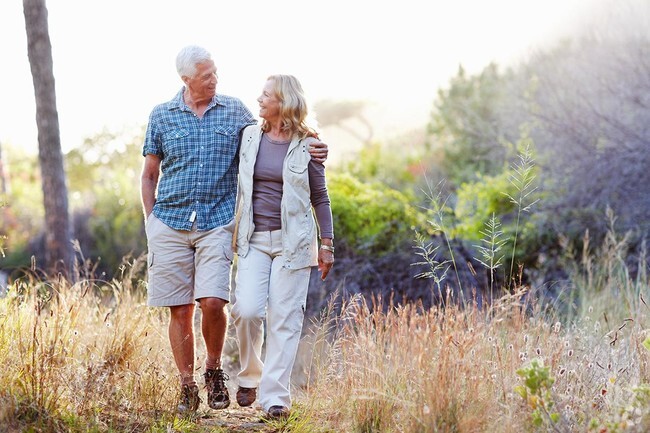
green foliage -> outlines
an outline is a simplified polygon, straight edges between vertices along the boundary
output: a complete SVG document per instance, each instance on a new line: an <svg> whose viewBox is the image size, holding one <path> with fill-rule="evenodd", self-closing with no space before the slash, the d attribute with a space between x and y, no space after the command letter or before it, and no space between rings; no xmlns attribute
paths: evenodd
<svg viewBox="0 0 650 433"><path fill-rule="evenodd" d="M535 220L522 221L522 213L530 211L532 206L539 200L535 181L538 170L534 163L528 142L522 142L525 146L520 152L518 161L494 176L480 175L476 182L462 184L458 190L455 214L458 221L453 232L454 236L483 244L477 247L483 260L482 264L490 270L492 276L497 267L501 264L501 260L508 260L511 264L509 272L510 279L515 275L514 263L524 263L534 255L530 253L536 234ZM513 246L509 250L505 248L506 241ZM501 220L496 219L497 214Z"/></svg>
<svg viewBox="0 0 650 433"><path fill-rule="evenodd" d="M333 219L337 244L355 254L382 254L402 248L411 239L414 229L425 225L424 215L418 212L410 203L411 197L377 182L373 183L365 183L348 174L333 173L328 175L328 189L332 205Z"/></svg>
<svg viewBox="0 0 650 433"><path fill-rule="evenodd" d="M402 191L415 192L421 174L425 166L422 160L422 150L424 146L424 138L415 134L411 134L396 138L394 142L388 143L373 142L364 146L360 152L349 160L341 163L337 171L349 173L363 182L380 182L392 188Z"/></svg>
<svg viewBox="0 0 650 433"><path fill-rule="evenodd" d="M536 232L534 222L530 220L523 223L522 227L517 228L516 221L516 214L517 210L506 194L515 194L515 189L508 180L510 174L505 171L498 176L480 176L477 182L463 184L457 192L455 214L457 222L452 233L453 237L467 240L473 243L486 243L491 244L489 226L494 217L494 225L499 217L498 240L495 233L494 241L507 242L512 245L517 233L524 238L520 248L513 253L513 249L499 246L499 257L495 257L495 261L500 257L503 262L511 262L513 258L519 263L525 263L530 256L527 246L531 243ZM484 251L479 247L479 255L485 260ZM491 266L485 266L495 272L496 268L494 261Z"/></svg>
<svg viewBox="0 0 650 433"><path fill-rule="evenodd" d="M393 187L404 185L412 185L415 180L414 175L408 171L408 162L403 155L397 155L389 150L387 150L379 143L373 143L364 147L362 152L350 162L343 167L342 170L351 173L356 177L363 181L381 181Z"/></svg>
<svg viewBox="0 0 650 433"><path fill-rule="evenodd" d="M456 184L475 181L481 175L492 175L498 173L512 150L499 127L501 105L505 97L506 87L509 77L500 73L496 64L490 64L477 76L467 76L464 69L460 67L457 75L451 79L449 88L440 90L429 125L429 132L433 135L433 139L443 148L445 157L444 167L447 178Z"/></svg>
<svg viewBox="0 0 650 433"><path fill-rule="evenodd" d="M504 219L513 220L509 217L514 211L514 206L503 193L514 192L514 188L508 182L509 173L505 171L495 176L479 175L477 182L464 183L457 189L456 196L455 216L458 222L453 233L455 236L478 242L482 237L482 230L493 215L498 215ZM507 234L508 228L504 226L504 230Z"/></svg>
<svg viewBox="0 0 650 433"><path fill-rule="evenodd" d="M554 404L551 394L552 386L555 380L550 374L550 367L545 367L542 360L538 359L533 359L528 367L518 369L516 373L524 380L524 385L516 386L514 390L521 396L532 411L531 413L533 425L537 427L544 425L550 426L557 423L560 419L559 413L552 411Z"/></svg>
<svg viewBox="0 0 650 433"><path fill-rule="evenodd" d="M143 230L143 220L139 195L139 175L142 163L141 149L142 130L124 131L117 133L105 131L85 140L84 144L65 155L66 171L71 211L79 252L93 262L101 261L100 270L112 275L122 263L124 256L141 254L147 248ZM7 148L10 190L6 198L7 206L1 210L3 217L0 223L0 233L8 237L3 247L6 257L2 258L1 268L29 267L31 257L36 256L35 266L39 267L38 258L44 254L38 240L42 239L44 214L37 157L11 148Z"/></svg>
<svg viewBox="0 0 650 433"><path fill-rule="evenodd" d="M0 233L0 258L5 258L4 243L7 237L4 235ZM5 207L5 203L4 202L0 202L0 209L4 208Z"/></svg>
<svg viewBox="0 0 650 433"><path fill-rule="evenodd" d="M90 249L84 253L96 259L101 257L102 269L111 274L116 271L125 256L142 254L147 247L143 230L143 219L139 188L139 176L142 163L141 148L142 139L139 131L117 134L105 131L94 137L87 139L81 147L73 150L66 155L67 169L73 208L80 213L88 213L87 225L82 229L87 230L88 239L81 243L83 248ZM85 233L79 234L83 239Z"/></svg>
<svg viewBox="0 0 650 433"><path fill-rule="evenodd" d="M5 164L7 168L9 189L7 195L2 199L5 206L2 210L2 219L0 223L0 233L6 236L5 252L7 256L3 259L2 267L10 267L16 265L29 265L29 255L23 256L22 252L42 228L44 219L43 198L38 162L35 156L27 154L24 150L6 146L4 154L6 158Z"/></svg>

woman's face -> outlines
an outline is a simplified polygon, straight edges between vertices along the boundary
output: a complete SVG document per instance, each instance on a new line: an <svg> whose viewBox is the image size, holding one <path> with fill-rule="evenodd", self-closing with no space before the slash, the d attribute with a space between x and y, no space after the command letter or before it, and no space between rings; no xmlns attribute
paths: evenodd
<svg viewBox="0 0 650 433"><path fill-rule="evenodd" d="M275 82L271 79L266 82L261 95L257 99L260 107L260 111L259 113L260 117L268 121L271 121L279 118L280 114L281 102L277 97L274 90Z"/></svg>

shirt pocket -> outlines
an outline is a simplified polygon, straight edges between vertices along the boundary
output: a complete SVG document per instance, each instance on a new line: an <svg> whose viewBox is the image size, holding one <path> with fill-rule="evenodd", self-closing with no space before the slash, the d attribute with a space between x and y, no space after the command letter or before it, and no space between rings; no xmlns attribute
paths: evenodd
<svg viewBox="0 0 650 433"><path fill-rule="evenodd" d="M214 132L217 134L228 136L238 135L238 129L234 126L223 125L219 125L214 128Z"/></svg>
<svg viewBox="0 0 650 433"><path fill-rule="evenodd" d="M190 134L189 130L188 130L184 128L178 128L165 132L163 135L163 139L167 141L168 140L174 140L182 138L187 136Z"/></svg>
<svg viewBox="0 0 650 433"><path fill-rule="evenodd" d="M213 142L215 151L224 155L233 156L239 148L239 130L233 126L224 125L214 126Z"/></svg>
<svg viewBox="0 0 650 433"><path fill-rule="evenodd" d="M190 150L189 141L190 131L185 128L175 128L164 133L162 137L165 154L169 156L179 156L186 155Z"/></svg>

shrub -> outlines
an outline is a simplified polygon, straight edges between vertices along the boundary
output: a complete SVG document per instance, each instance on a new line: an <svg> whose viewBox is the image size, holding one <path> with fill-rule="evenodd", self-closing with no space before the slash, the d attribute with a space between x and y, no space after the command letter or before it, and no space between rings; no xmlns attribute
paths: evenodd
<svg viewBox="0 0 650 433"><path fill-rule="evenodd" d="M412 239L414 229L425 225L424 215L418 212L410 203L413 199L398 191L390 188L378 182L370 183L364 183L350 175L336 173L328 177L328 188L332 206L335 235L337 239L337 247L341 247L345 253L358 254L383 254L397 250Z"/></svg>

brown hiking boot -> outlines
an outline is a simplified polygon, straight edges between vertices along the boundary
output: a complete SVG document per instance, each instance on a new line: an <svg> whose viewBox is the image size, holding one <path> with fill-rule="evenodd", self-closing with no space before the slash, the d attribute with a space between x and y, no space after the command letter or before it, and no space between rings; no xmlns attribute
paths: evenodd
<svg viewBox="0 0 650 433"><path fill-rule="evenodd" d="M267 413L267 415L268 419L272 419L279 420L286 419L290 416L290 411L287 407L283 406L275 405L270 407Z"/></svg>
<svg viewBox="0 0 650 433"><path fill-rule="evenodd" d="M199 389L197 385L182 385L180 399L177 408L178 413L183 414L191 413L192 412L196 412L198 408L201 401L199 397Z"/></svg>
<svg viewBox="0 0 650 433"><path fill-rule="evenodd" d="M236 396L237 403L242 407L247 407L253 404L256 398L256 388L248 388L239 386Z"/></svg>
<svg viewBox="0 0 650 433"><path fill-rule="evenodd" d="M225 382L229 379L228 375L224 373L222 369L217 369L215 370L207 370L204 376L207 390L208 400L208 405L213 409L225 409L230 405L229 393Z"/></svg>

